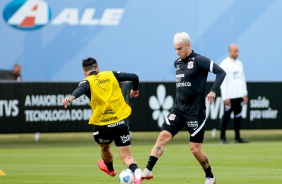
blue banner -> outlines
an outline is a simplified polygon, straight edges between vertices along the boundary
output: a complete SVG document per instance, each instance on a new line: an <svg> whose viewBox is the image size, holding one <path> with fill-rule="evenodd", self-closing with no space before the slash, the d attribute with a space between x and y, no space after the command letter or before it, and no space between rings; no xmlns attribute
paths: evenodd
<svg viewBox="0 0 282 184"><path fill-rule="evenodd" d="M73 0L0 0L0 8L2 12L0 41L1 53L0 69L12 69L13 64L18 63L22 65L22 76L24 81L80 81L83 77L81 70L81 59L91 56L97 59L101 70L117 70L125 72L133 72L139 75L141 81L174 81L175 77L173 62L177 57L173 45L173 35L178 32L188 32L191 38L191 47L197 52L208 57L218 64L228 55L228 44L233 43L239 44L240 52L239 59L243 62L247 81L282 81L282 76L280 70L282 66L280 59L281 46L282 18L281 14L282 0L265 0L261 1L253 0L167 0L163 2L148 0L85 0L81 1ZM213 75L208 79L213 81Z"/></svg>

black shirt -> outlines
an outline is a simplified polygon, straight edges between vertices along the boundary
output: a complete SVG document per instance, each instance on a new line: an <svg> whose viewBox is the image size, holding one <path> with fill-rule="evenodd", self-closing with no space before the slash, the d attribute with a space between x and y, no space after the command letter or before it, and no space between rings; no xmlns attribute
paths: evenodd
<svg viewBox="0 0 282 184"><path fill-rule="evenodd" d="M196 53L193 50L192 53L187 57L183 59L177 59L174 63L176 70L176 93L175 108L181 112L190 115L205 115L205 109L206 109L205 105L206 97L205 93L207 77L209 72L216 74L216 78L213 86L210 91L217 93L219 91L221 83L222 83L226 74L224 70L219 66L209 59Z"/></svg>

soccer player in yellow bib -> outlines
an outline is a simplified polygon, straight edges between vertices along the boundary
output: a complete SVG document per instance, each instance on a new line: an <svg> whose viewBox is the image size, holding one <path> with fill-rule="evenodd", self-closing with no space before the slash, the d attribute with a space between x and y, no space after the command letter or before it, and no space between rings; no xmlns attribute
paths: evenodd
<svg viewBox="0 0 282 184"><path fill-rule="evenodd" d="M122 161L134 174L134 184L141 184L142 182L141 177L142 171L139 169L135 160L131 155L131 141L129 128L125 120L131 113L131 108L125 101L120 87L118 82L128 81L132 81L132 88L130 92L130 98L139 96L139 79L137 74L112 71L106 71L100 72L97 61L93 58L87 58L82 61L83 72L86 77L83 81L80 82L78 86L73 92L71 96L62 100L62 105L66 108L75 99L84 94L90 99L90 104L93 113L89 120L89 124L93 124L94 128L93 134L95 141L101 146L101 154L102 160L97 161L99 168L111 176L115 176L116 172L113 167L113 155L110 149L111 142L114 141L118 149L119 156Z"/></svg>

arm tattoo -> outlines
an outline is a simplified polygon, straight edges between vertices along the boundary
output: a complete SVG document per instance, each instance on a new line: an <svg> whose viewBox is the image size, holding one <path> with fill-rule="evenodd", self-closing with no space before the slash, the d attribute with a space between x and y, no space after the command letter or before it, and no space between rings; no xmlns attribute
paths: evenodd
<svg viewBox="0 0 282 184"><path fill-rule="evenodd" d="M162 150L161 146L157 146L156 151L156 156L158 157L162 155L163 153L163 148Z"/></svg>

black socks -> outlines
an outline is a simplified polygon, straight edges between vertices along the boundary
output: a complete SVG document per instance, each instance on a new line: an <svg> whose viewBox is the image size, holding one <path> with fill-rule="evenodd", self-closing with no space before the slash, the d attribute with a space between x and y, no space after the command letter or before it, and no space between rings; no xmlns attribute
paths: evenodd
<svg viewBox="0 0 282 184"><path fill-rule="evenodd" d="M146 168L151 171L152 171L152 170L158 159L157 157L151 156L150 155Z"/></svg>
<svg viewBox="0 0 282 184"><path fill-rule="evenodd" d="M137 164L133 163L129 165L129 169L134 173L137 168L138 168Z"/></svg>
<svg viewBox="0 0 282 184"><path fill-rule="evenodd" d="M105 163L105 164L110 172L114 170L113 166L113 162L109 162L111 163Z"/></svg>
<svg viewBox="0 0 282 184"><path fill-rule="evenodd" d="M205 173L206 173L206 177L213 178L214 177L211 170L211 169L210 165L208 168L204 169Z"/></svg>

